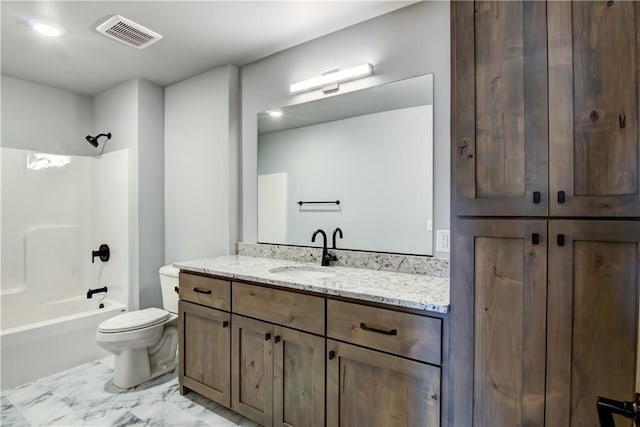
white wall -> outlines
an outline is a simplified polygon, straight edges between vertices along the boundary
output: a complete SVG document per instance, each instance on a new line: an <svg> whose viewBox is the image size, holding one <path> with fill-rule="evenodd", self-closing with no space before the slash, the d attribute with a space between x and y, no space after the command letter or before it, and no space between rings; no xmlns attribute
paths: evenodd
<svg viewBox="0 0 640 427"><path fill-rule="evenodd" d="M434 229L449 228L450 162L450 6L448 2L420 2L281 52L241 68L242 111L242 241L257 241L257 113L275 107L300 103L324 96L317 91L295 96L290 95L288 89L290 83L320 74L328 70L371 62L375 67L375 76L343 84L339 93L429 73L434 73ZM444 257L449 254L435 253Z"/></svg>
<svg viewBox="0 0 640 427"><path fill-rule="evenodd" d="M231 253L236 242L237 218L237 135L236 126L237 68L229 65L196 76L165 88L165 255L167 263L183 260L201 258Z"/></svg>
<svg viewBox="0 0 640 427"><path fill-rule="evenodd" d="M258 175L287 172L286 219L286 241L262 240L263 229L259 229L260 242L285 243L297 245L321 245L321 241L311 244L311 236L316 229L322 228L330 235L336 227L341 227L345 237L336 243L341 248L419 254L432 254L432 233L428 231L427 220L431 218L431 177L427 166L432 164L432 144L431 105L388 111L260 135L258 146ZM297 200L341 200L340 206L297 206Z"/></svg>
<svg viewBox="0 0 640 427"><path fill-rule="evenodd" d="M2 74L0 81L2 110L0 132L0 145L6 147L37 150L49 153L81 155L92 155L96 152L85 140L85 136L90 133L91 127L92 107L90 98L67 91L22 80Z"/></svg>

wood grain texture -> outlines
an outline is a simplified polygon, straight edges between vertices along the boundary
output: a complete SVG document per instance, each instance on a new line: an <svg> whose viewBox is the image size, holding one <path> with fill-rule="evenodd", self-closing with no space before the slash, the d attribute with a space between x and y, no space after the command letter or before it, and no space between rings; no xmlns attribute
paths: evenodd
<svg viewBox="0 0 640 427"><path fill-rule="evenodd" d="M549 121L551 216L640 217L640 145L639 128L640 100L640 74L639 70L640 50L640 5L636 2L615 1L610 7L606 2L548 2L549 53ZM557 202L557 191L564 191L566 195L564 203ZM623 116L625 120L624 129L619 122Z"/></svg>
<svg viewBox="0 0 640 427"><path fill-rule="evenodd" d="M180 340L180 366L179 371L180 383L188 388L193 389L213 400L226 406L230 406L230 326L223 326L225 321L229 325L230 317L229 313L192 304L188 302L180 301L179 306L180 318L179 322Z"/></svg>
<svg viewBox="0 0 640 427"><path fill-rule="evenodd" d="M442 323L441 319L424 316L420 316L388 310L332 300L327 300L327 333L328 337L396 354L402 356L438 365L442 364ZM397 330L397 335L387 335L362 329L361 322L370 327L386 331Z"/></svg>
<svg viewBox="0 0 640 427"><path fill-rule="evenodd" d="M325 338L283 327L277 326L274 329L274 426L279 427L323 427L325 420Z"/></svg>
<svg viewBox="0 0 640 427"><path fill-rule="evenodd" d="M232 290L233 296L233 312L247 316L265 320L273 323L322 335L325 333L325 299L321 297L275 289L266 287L234 282Z"/></svg>
<svg viewBox="0 0 640 427"><path fill-rule="evenodd" d="M549 271L547 382L547 401L546 424L574 426L598 425L594 402L598 395L626 401L633 400L636 386L638 341L638 304L640 293L640 221L564 221L550 221L549 232L552 237L560 233L565 234L565 246L559 246L553 242L550 246Z"/></svg>
<svg viewBox="0 0 640 427"><path fill-rule="evenodd" d="M231 282L210 277L183 272L179 272L179 295L181 300L187 301L222 310L230 311L231 307ZM212 292L208 294L197 291Z"/></svg>
<svg viewBox="0 0 640 427"><path fill-rule="evenodd" d="M440 368L327 339L327 352L335 351L335 358L327 360L327 426L413 427L415 426L428 427L440 426Z"/></svg>
<svg viewBox="0 0 640 427"><path fill-rule="evenodd" d="M453 51L452 112L454 192L454 213L458 215L546 215L548 211L548 180L547 176L548 152L548 107L546 69L546 7L542 2L452 2L452 35ZM540 203L533 203L533 195L536 191L541 193Z"/></svg>
<svg viewBox="0 0 640 427"><path fill-rule="evenodd" d="M546 221L492 220L457 220L455 237L457 260L453 266L454 274L452 306L458 300L470 305L468 312L463 308L454 320L458 329L466 331L463 337L454 336L454 396L472 403L472 412L453 410L453 425L493 426L498 425L542 425L544 421L545 362L546 238ZM537 245L532 244L532 233L538 233L540 240ZM460 363L465 368L462 372L470 377L459 377ZM457 380L464 382L458 386Z"/></svg>
<svg viewBox="0 0 640 427"><path fill-rule="evenodd" d="M232 399L232 409L241 414L265 426L271 426L273 422L273 325L233 314L232 319ZM266 339L268 333L270 338Z"/></svg>

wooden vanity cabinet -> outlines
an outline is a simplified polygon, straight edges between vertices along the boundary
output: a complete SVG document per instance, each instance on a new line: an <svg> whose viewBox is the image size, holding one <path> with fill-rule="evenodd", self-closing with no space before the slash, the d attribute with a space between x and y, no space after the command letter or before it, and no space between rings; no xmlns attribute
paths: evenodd
<svg viewBox="0 0 640 427"><path fill-rule="evenodd" d="M230 323L231 318L229 313L184 301L179 301L179 334L180 338L179 359L179 378L181 389L181 394L185 394L189 389L195 391L222 405L230 406L231 402L230 373L230 354L229 350L231 342Z"/></svg>
<svg viewBox="0 0 640 427"><path fill-rule="evenodd" d="M265 426L285 426L289 427L324 426L325 382L325 338L309 332L324 334L325 322L324 298L249 284L233 282L233 305L232 368L233 398L232 409L245 416ZM302 331L283 326L282 324L299 327ZM267 320L257 320L246 316Z"/></svg>
<svg viewBox="0 0 640 427"><path fill-rule="evenodd" d="M328 339L327 346L327 426L337 426L354 427L360 426L383 427L411 427L416 426L433 427L440 426L441 406L441 369L434 366Z"/></svg>
<svg viewBox="0 0 640 427"><path fill-rule="evenodd" d="M438 427L448 419L442 404L443 388L442 381L447 361L446 318L415 313L411 310L393 310L390 306L360 304L302 292L295 292L253 283L228 282L230 293L225 292L224 280L182 272L180 277L190 288L179 294L198 302L180 301L180 377L181 393L193 390L265 426L290 427L356 426ZM230 313L211 307L219 304L212 295L228 295ZM199 290L213 290L211 295L191 291L195 284Z"/></svg>

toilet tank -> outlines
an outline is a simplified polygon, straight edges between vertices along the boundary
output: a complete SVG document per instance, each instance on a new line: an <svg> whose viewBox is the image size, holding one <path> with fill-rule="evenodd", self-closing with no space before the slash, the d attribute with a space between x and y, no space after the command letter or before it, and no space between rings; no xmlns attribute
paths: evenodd
<svg viewBox="0 0 640 427"><path fill-rule="evenodd" d="M168 311L174 313L178 313L178 294L176 290L178 286L178 276L179 270L171 265L167 265L160 268L159 272L162 294L163 308Z"/></svg>

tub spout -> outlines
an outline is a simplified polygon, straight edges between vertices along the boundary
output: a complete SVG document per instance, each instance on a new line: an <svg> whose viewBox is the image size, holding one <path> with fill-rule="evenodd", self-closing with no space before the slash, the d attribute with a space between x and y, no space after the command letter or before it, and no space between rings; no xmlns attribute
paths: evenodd
<svg viewBox="0 0 640 427"><path fill-rule="evenodd" d="M93 289L89 289L87 293L87 299L92 299L92 296L97 293L107 293L107 288L105 285L105 287Z"/></svg>

